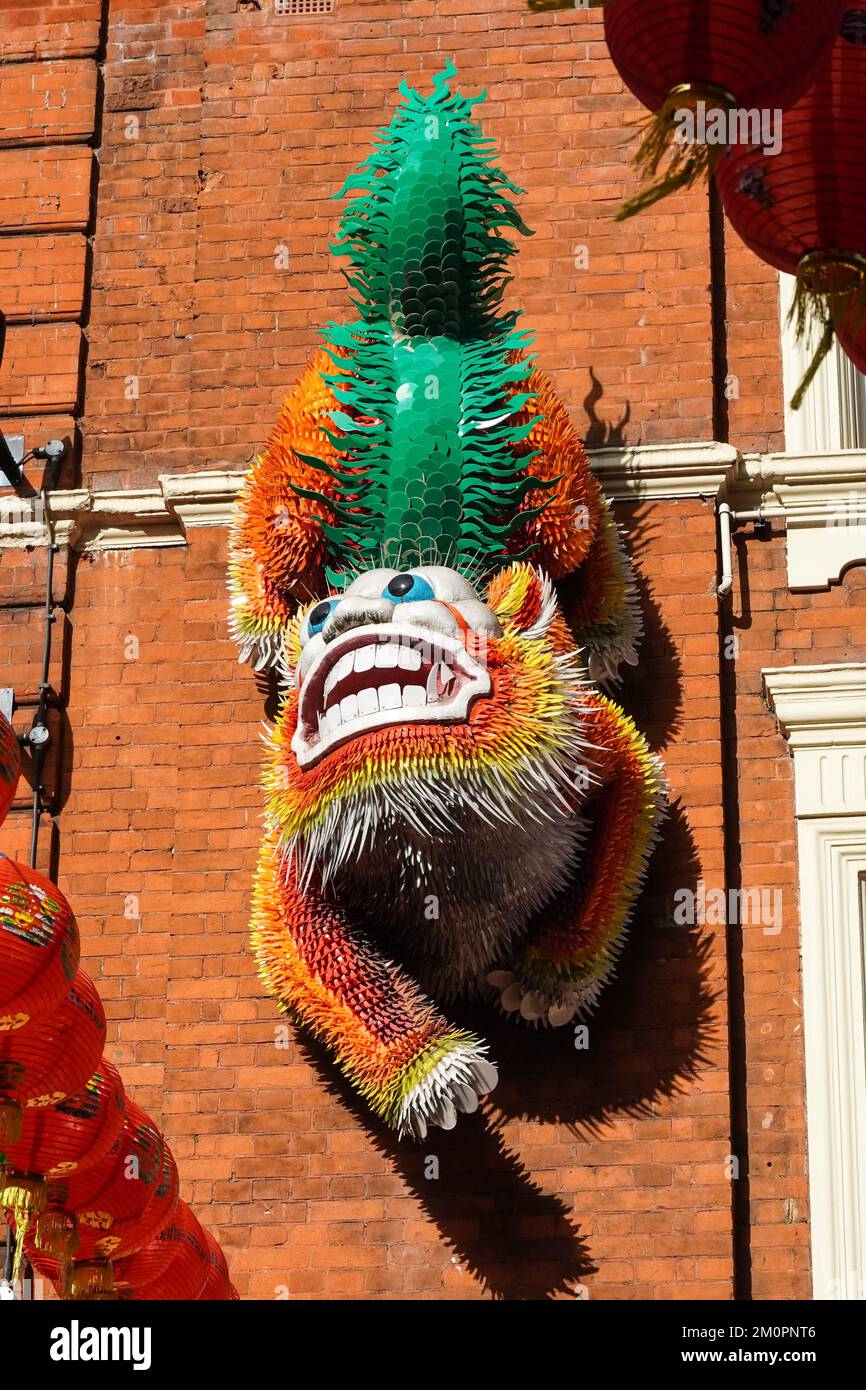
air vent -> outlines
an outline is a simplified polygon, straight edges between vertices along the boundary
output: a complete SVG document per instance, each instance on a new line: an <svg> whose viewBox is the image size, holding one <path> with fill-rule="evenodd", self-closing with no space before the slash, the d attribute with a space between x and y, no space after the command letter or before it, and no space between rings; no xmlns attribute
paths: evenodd
<svg viewBox="0 0 866 1390"><path fill-rule="evenodd" d="M329 14L333 12L335 5L335 0L274 0L275 14L279 16L300 16L324 14Z"/></svg>

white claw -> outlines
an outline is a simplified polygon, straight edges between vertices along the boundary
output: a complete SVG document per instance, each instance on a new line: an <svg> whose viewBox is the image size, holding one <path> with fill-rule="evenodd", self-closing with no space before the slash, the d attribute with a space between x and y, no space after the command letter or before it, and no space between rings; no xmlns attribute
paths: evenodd
<svg viewBox="0 0 866 1390"><path fill-rule="evenodd" d="M514 981L514 976L513 972L501 970L489 973L486 977L487 982L500 990L504 989Z"/></svg>
<svg viewBox="0 0 866 1390"><path fill-rule="evenodd" d="M493 1090L498 1082L498 1070L493 1064L487 1061L479 1060L472 1065L473 1077L479 1094L483 1095Z"/></svg>
<svg viewBox="0 0 866 1390"><path fill-rule="evenodd" d="M565 1004L551 1007L548 1013L548 1023L553 1027L560 1027L566 1025L573 1017L577 1007L573 1004Z"/></svg>
<svg viewBox="0 0 866 1390"><path fill-rule="evenodd" d="M529 991L524 994L520 1004L520 1012L523 1018L530 1020L537 1019L543 1015L546 1007L544 999L537 992Z"/></svg>
<svg viewBox="0 0 866 1390"><path fill-rule="evenodd" d="M471 1114L478 1110L479 1098L477 1092L470 1086L462 1083L455 1086L453 1098L455 1106L463 1113Z"/></svg>
<svg viewBox="0 0 866 1390"><path fill-rule="evenodd" d="M511 983L504 991L501 996L500 1002L503 1009L507 1012L512 1012L517 1011L520 1007L523 995L523 991L519 983Z"/></svg>
<svg viewBox="0 0 866 1390"><path fill-rule="evenodd" d="M454 1105L449 1099L443 1098L439 1106L435 1118L436 1122L442 1129L447 1130L453 1129L456 1125L457 1119L457 1112Z"/></svg>

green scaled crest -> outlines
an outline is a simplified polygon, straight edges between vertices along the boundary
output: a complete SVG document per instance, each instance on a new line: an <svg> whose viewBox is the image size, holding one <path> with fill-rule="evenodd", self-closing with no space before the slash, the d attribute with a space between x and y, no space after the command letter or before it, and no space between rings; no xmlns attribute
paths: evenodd
<svg viewBox="0 0 866 1390"><path fill-rule="evenodd" d="M403 83L403 102L369 159L341 190L358 192L340 222L341 240L331 249L351 259L350 280L360 320L348 326L329 324L323 338L336 370L326 378L339 402L326 432L338 455L332 464L304 457L328 478L331 493L296 489L334 516L323 527L330 559L329 580L335 587L364 565L412 566L437 554L478 574L514 557L514 534L544 506L544 484L526 472L534 455L524 443L533 423L518 418L533 394L528 389L531 336L516 329L517 313L499 312L513 245L501 232L504 227L529 232L506 194L521 192L490 161L490 145L469 115L473 102L448 89L456 70L449 62L426 99Z"/></svg>
<svg viewBox="0 0 866 1390"><path fill-rule="evenodd" d="M469 117L474 102L448 90L456 71L450 62L433 80L433 93L426 99L404 82L399 89L404 101L388 127L378 132L379 145L336 197L358 192L340 221L340 240L330 247L334 254L349 257L353 266L347 277L356 295L355 304L364 322L386 319L401 337L444 336L466 341L514 324L516 314L496 318L508 277L505 266L516 248L500 231L507 227L531 235L506 194L523 192L488 160L492 144Z"/></svg>

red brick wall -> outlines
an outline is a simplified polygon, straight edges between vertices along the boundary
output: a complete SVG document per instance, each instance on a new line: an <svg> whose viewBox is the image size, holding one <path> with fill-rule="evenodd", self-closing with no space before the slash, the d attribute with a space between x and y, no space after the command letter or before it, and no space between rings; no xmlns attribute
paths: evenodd
<svg viewBox="0 0 866 1390"><path fill-rule="evenodd" d="M185 1195L224 1243L240 1291L251 1296L549 1296L581 1284L592 1298L729 1298L735 1289L761 1298L809 1295L793 810L788 755L759 691L761 666L863 657L865 632L857 571L828 594L790 595L781 540L748 543L748 613L734 591L738 661L724 659L716 598L713 505L689 501L619 507L646 590L647 641L622 697L668 765L674 803L619 975L591 1028L589 1052L574 1051L571 1033L532 1036L477 1013L501 1064L502 1081L481 1119L410 1150L372 1125L318 1054L292 1034L288 1048L275 1047L276 1010L259 985L246 945L250 880L259 835L258 732L269 694L236 659L225 629L224 531L191 531L189 546L59 560L54 591L68 609L56 626L52 679L65 707L55 720L55 836L43 831L40 863L52 861L81 921L87 966L98 979L110 1019L111 1047L132 1093L162 1122L177 1155ZM160 473L246 465L263 443L285 389L327 320L350 312L342 278L327 249L339 208L330 198L390 114L401 78L424 85L450 54L466 91L490 90L481 115L506 171L527 190L520 209L536 236L523 244L513 292L580 430L595 444L728 438L741 450L783 449L776 276L711 221L706 190L684 194L624 226L612 214L635 187L628 163L639 109L615 77L597 13L530 15L522 0L362 0L315 19L278 20L268 2L57 4L2 7L0 97L14 114L0 162L0 267L11 325L0 385L2 427L38 439L66 433L74 448L63 480L116 488L153 484ZM4 551L0 563L0 651L27 727L38 681L44 552ZM676 888L724 885L730 879L786 891L783 932L686 930L670 922ZM3 832L3 849L27 854L24 796ZM439 1158L439 1179L424 1177L426 1154ZM721 412L726 376L736 387Z"/></svg>

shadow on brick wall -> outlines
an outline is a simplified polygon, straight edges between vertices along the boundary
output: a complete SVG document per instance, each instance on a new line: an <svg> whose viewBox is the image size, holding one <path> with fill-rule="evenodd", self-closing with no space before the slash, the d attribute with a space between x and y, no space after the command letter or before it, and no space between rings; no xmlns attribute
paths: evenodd
<svg viewBox="0 0 866 1390"><path fill-rule="evenodd" d="M658 845L616 981L611 983L589 1028L588 1047L578 1051L574 1029L540 1030L502 1017L486 1006L448 1010L455 1023L475 1029L489 1041L501 1081L481 1113L461 1119L453 1132L433 1131L423 1143L400 1142L376 1122L339 1075L325 1050L299 1031L296 1042L332 1094L338 1096L368 1133L371 1145L385 1155L436 1226L459 1268L471 1273L495 1299L547 1299L565 1295L580 1297L582 1280L598 1270L579 1222L580 1190L586 1190L588 1211L594 1209L593 1166L612 1166L597 1143L582 1182L572 1180L582 1161L582 1146L603 1137L607 1124L623 1116L654 1118L658 1102L684 1092L707 1058L713 1033L709 1012L713 997L707 976L707 942L696 928L673 925L670 912L672 888L696 887L698 866L682 806L674 804ZM551 1125L549 1139L520 1148L519 1123ZM557 1195L557 1171L566 1166L572 1171L565 1190L578 1192L573 1205Z"/></svg>

